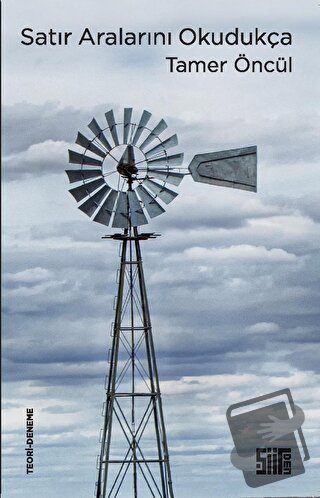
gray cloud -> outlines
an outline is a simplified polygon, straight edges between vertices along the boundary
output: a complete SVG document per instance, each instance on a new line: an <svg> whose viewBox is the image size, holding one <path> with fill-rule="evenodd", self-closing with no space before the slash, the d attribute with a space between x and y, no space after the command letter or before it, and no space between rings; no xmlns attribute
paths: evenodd
<svg viewBox="0 0 320 498"><path fill-rule="evenodd" d="M98 107L89 110L81 109L77 109L71 106L63 107L57 101L49 101L43 104L32 104L28 102L20 102L4 108L4 131L5 145L4 154L9 155L25 151L30 147L47 141L60 142L73 142L76 136L77 129L82 123L83 127L91 120L94 114L105 110ZM49 156L46 160L50 160Z"/></svg>

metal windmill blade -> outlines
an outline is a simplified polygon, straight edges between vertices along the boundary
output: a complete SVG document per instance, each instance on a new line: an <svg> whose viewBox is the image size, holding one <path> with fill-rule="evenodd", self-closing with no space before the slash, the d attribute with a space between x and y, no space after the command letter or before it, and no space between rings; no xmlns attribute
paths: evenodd
<svg viewBox="0 0 320 498"><path fill-rule="evenodd" d="M109 111L105 113L105 115L107 122L109 126L110 132L112 136L115 146L119 145L119 140L118 136L117 131L115 120L113 110L109 110Z"/></svg>
<svg viewBox="0 0 320 498"><path fill-rule="evenodd" d="M102 166L102 161L96 159L84 154L81 154L77 152L70 150L69 151L69 162L73 164L78 164L82 165L85 164L87 165Z"/></svg>
<svg viewBox="0 0 320 498"><path fill-rule="evenodd" d="M177 135L174 135L159 144L148 151L145 153L147 159L151 158L160 152L163 152L169 148L173 147L177 145L178 145L178 140Z"/></svg>
<svg viewBox="0 0 320 498"><path fill-rule="evenodd" d="M113 221L112 225L113 227L126 228L128 227L129 214L128 201L127 194L124 192L119 192L118 197L115 208L115 212Z"/></svg>
<svg viewBox="0 0 320 498"><path fill-rule="evenodd" d="M100 207L97 212L97 213L93 219L93 221L100 223L107 226L109 225L112 215L114 207L117 197L117 191L113 190L112 189L108 196L104 202Z"/></svg>
<svg viewBox="0 0 320 498"><path fill-rule="evenodd" d="M136 145L138 141L148 122L151 117L151 113L145 110L144 110L141 117L138 125L135 132L131 143L134 145Z"/></svg>
<svg viewBox="0 0 320 498"><path fill-rule="evenodd" d="M162 200L164 203L168 204L178 195L177 193L163 186L152 180L146 179L143 184L146 187Z"/></svg>
<svg viewBox="0 0 320 498"><path fill-rule="evenodd" d="M107 194L110 190L109 186L105 184L101 189L91 196L83 203L82 203L78 208L90 217L91 217L99 206L100 202L105 198Z"/></svg>
<svg viewBox="0 0 320 498"><path fill-rule="evenodd" d="M103 158L104 159L106 155L106 153L98 147L91 141L89 139L79 132L78 133L76 143L93 153Z"/></svg>
<svg viewBox="0 0 320 498"><path fill-rule="evenodd" d="M157 139L160 134L168 127L167 123L162 119L155 128L151 131L147 137L140 146L140 149L143 150L149 145L156 139Z"/></svg>
<svg viewBox="0 0 320 498"><path fill-rule="evenodd" d="M130 130L132 125L131 122L133 109L131 108L125 108L124 111L124 115L123 134L123 142L124 144L128 144L130 142L128 142L130 134Z"/></svg>
<svg viewBox="0 0 320 498"><path fill-rule="evenodd" d="M139 201L137 194L135 191L129 191L128 194L128 198L131 220L131 225L134 227L146 224L148 223L148 221L143 211L143 209L142 205Z"/></svg>
<svg viewBox="0 0 320 498"><path fill-rule="evenodd" d="M173 172L154 169L148 168L149 179L155 178L171 184L177 186L179 186L184 177L184 173L179 173Z"/></svg>
<svg viewBox="0 0 320 498"><path fill-rule="evenodd" d="M183 153L179 153L181 154L177 154L161 157L160 157L153 159L147 159L147 165L151 167L164 167L168 166L169 167L178 166L182 164L184 155Z"/></svg>
<svg viewBox="0 0 320 498"><path fill-rule="evenodd" d="M79 169L77 170L66 170L67 176L68 174L69 182L72 183L87 180L95 178L102 177L102 173L101 169Z"/></svg>
<svg viewBox="0 0 320 498"><path fill-rule="evenodd" d="M94 192L100 187L105 184L104 180L103 178L92 181L88 183L83 183L83 185L78 186L71 189L69 191L78 202L89 196L90 194Z"/></svg>
<svg viewBox="0 0 320 498"><path fill-rule="evenodd" d="M161 205L155 198L155 197L148 192L142 185L139 185L136 190L136 191L141 199L147 212L151 219L162 214L166 211L165 210Z"/></svg>
<svg viewBox="0 0 320 498"><path fill-rule="evenodd" d="M88 126L89 128L95 136L96 141L97 139L109 152L112 148L112 147L107 139L104 134L102 129L100 127L94 117L91 122L90 122Z"/></svg>

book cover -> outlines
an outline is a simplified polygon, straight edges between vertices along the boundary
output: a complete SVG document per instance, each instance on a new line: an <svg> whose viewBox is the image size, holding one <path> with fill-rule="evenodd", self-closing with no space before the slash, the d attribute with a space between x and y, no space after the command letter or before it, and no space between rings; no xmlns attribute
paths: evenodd
<svg viewBox="0 0 320 498"><path fill-rule="evenodd" d="M320 494L319 467L319 94L319 3L315 0L214 0L140 1L76 0L6 0L2 1L3 84L3 316L2 355L3 370L2 489L3 498L79 498L113 496L208 498L258 496L316 496ZM135 481L132 462L125 463L127 488L121 487L121 477L108 495L96 488L105 414L105 379L110 367L119 280L119 241L105 240L104 236L122 232L121 222L114 228L88 219L103 199L95 199L88 208L77 209L83 198L80 191L68 193L78 183L69 183L65 170L83 171L84 159L74 155L69 163L68 148L79 154L86 136L92 142L94 123L109 131L104 138L113 144L108 149L97 127L94 135L97 148L111 153L116 143L112 118L121 125L118 140L131 145L145 110L151 114L135 153L135 163L159 161L158 151L147 156L152 144L142 147L142 138L157 127L166 156L185 153L183 161L164 181L164 188L155 189L164 174L159 162L142 188L135 213L138 225L145 213L148 223L139 228L142 232L162 234L154 240L140 240L163 410L158 437L161 446L165 426L172 482L167 490L157 488L151 478L145 479L137 458L139 479ZM306 471L285 479L266 479L267 485L252 490L229 459L234 446L225 414L230 405L282 389L290 389L295 403L304 410L303 431L311 459L303 463ZM247 180L242 170L235 173L234 150L255 153L257 147L257 187L242 188ZM133 175L127 169L132 151L129 146L116 159L115 178ZM140 445L144 456L154 447L146 431ZM116 461L127 459L116 448L118 433L114 431ZM143 367L137 363L137 382L143 383ZM137 429L130 421L126 434L133 435ZM96 163L91 163L82 175L91 175ZM119 372L127 361L120 357ZM109 181L109 172L103 169L103 177Z"/></svg>

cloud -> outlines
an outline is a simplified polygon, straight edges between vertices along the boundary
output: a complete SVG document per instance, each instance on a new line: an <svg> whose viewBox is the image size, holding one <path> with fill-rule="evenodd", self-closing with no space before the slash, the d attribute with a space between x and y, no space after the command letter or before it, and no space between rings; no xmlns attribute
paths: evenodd
<svg viewBox="0 0 320 498"><path fill-rule="evenodd" d="M259 322L247 327L248 332L259 333L271 333L278 332L280 329L279 325L273 322Z"/></svg>
<svg viewBox="0 0 320 498"><path fill-rule="evenodd" d="M287 111L274 115L265 115L263 120L257 121L256 116L247 114L244 118L239 116L230 118L225 116L203 119L202 115L190 122L179 120L175 121L179 130L179 136L182 144L191 152L196 142L198 151L209 152L208 147L214 147L213 151L252 145L258 145L258 158L260 167L267 165L268 169L272 168L271 172L276 176L278 167L290 167L294 164L308 163L317 161L317 140L320 121L320 114L312 112L302 112L297 121L295 111ZM292 142L293 135L296 139Z"/></svg>
<svg viewBox="0 0 320 498"><path fill-rule="evenodd" d="M212 249L197 247L193 247L186 250L185 255L187 260L196 261L204 261L206 262L224 260L230 260L236 263L249 261L252 262L265 262L263 261L272 262L295 262L297 257L293 254L290 254L279 248L275 248L268 250L267 248L260 246L241 245L237 246L232 246L225 248L210 248Z"/></svg>
<svg viewBox="0 0 320 498"><path fill-rule="evenodd" d="M92 119L92 110L77 109L70 106L63 107L56 101L50 101L40 104L33 104L29 102L23 101L4 108L4 130L5 145L4 154L9 157L14 154L18 155L19 153L28 151L30 161L34 155L38 159L45 147L57 147L64 142L71 142L75 139L78 126L84 125ZM48 155L45 159L51 161ZM42 166L46 167L46 163Z"/></svg>
<svg viewBox="0 0 320 498"><path fill-rule="evenodd" d="M52 140L48 140L44 142L32 145L25 151L7 157L4 162L5 174L6 178L15 179L25 176L30 176L35 175L38 177L50 173L63 173L63 167L66 160L66 153L68 146L68 144L64 142L55 142Z"/></svg>
<svg viewBox="0 0 320 498"><path fill-rule="evenodd" d="M299 205L302 212L309 216L315 221L319 223L320 221L320 202L319 195L315 192L310 192L309 194L299 199Z"/></svg>
<svg viewBox="0 0 320 498"><path fill-rule="evenodd" d="M51 276L51 272L44 268L36 267L37 268L32 268L22 271L15 273L8 273L3 277L9 282L23 283L32 284L37 283L47 279Z"/></svg>
<svg viewBox="0 0 320 498"><path fill-rule="evenodd" d="M78 412L78 408L72 406L58 405L52 405L42 409L42 412L53 414L70 413L76 413Z"/></svg>

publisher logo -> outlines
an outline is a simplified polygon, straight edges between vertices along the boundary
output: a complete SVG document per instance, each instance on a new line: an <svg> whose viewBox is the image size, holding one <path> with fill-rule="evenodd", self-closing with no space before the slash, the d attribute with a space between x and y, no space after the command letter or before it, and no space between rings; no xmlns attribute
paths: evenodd
<svg viewBox="0 0 320 498"><path fill-rule="evenodd" d="M256 448L256 475L291 475L291 459L292 457L291 448L279 448L276 447L272 448Z"/></svg>
<svg viewBox="0 0 320 498"><path fill-rule="evenodd" d="M304 462L310 458L301 427L304 421L304 411L294 403L289 388L278 391L237 403L230 406L227 411L227 419L235 446L231 453L231 464L242 472L247 485L254 488L269 484L283 479L290 478L305 472ZM300 454L302 445L304 456ZM300 438L300 447L297 442Z"/></svg>

